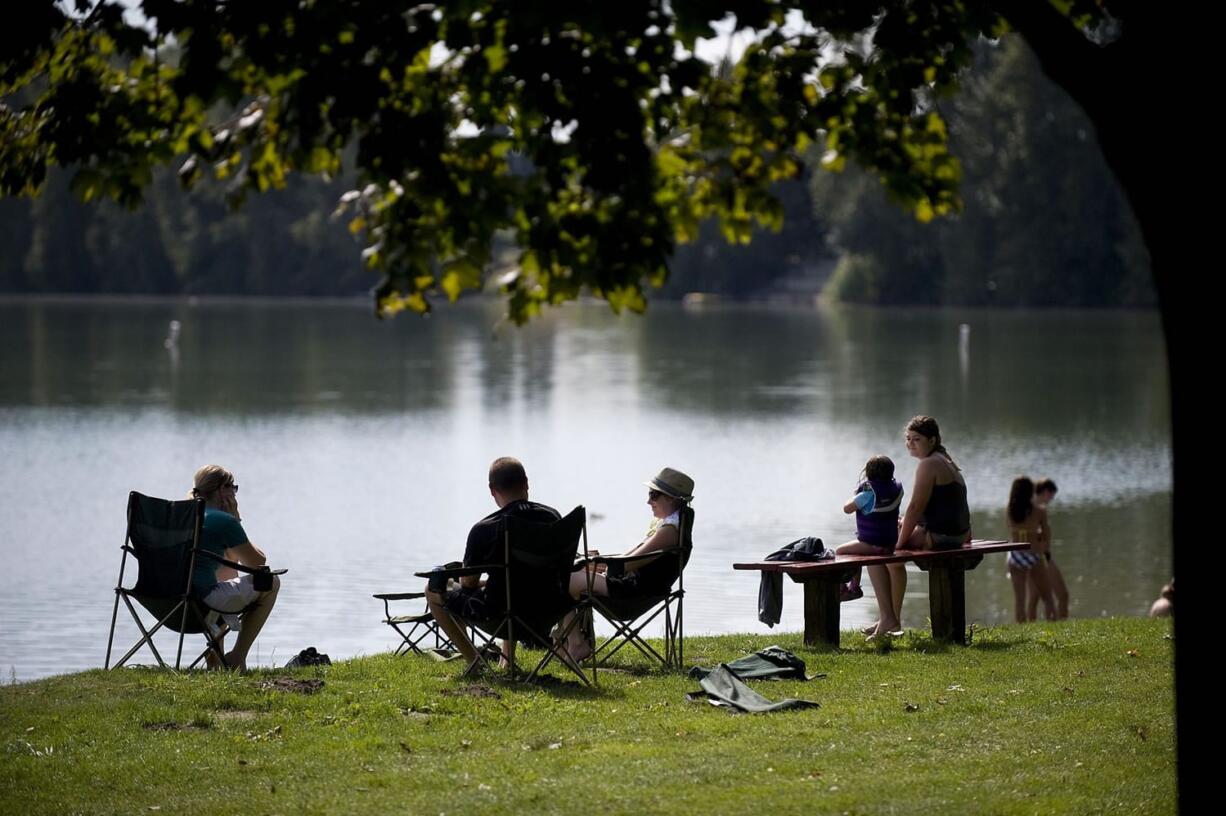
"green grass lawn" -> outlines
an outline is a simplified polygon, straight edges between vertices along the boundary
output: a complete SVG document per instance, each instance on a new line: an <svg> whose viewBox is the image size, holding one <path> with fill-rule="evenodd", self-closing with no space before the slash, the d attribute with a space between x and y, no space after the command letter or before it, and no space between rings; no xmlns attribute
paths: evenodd
<svg viewBox="0 0 1226 816"><path fill-rule="evenodd" d="M1172 649L1169 621L1114 619L978 629L969 648L942 646L917 631L883 649L845 632L843 651L805 649L798 634L693 637L686 640L686 663L711 666L774 643L793 650L826 677L808 681L751 681L751 686L772 700L795 697L821 702L821 708L758 715L736 714L685 697L698 683L627 659L621 670L601 673L598 690L587 689L558 669L555 680L533 687L493 678L460 680L461 664L382 654L318 668L258 671L246 676L142 669L100 670L0 688L0 812L5 814L126 813L448 813L755 813L1173 813L1176 807ZM284 690L276 678L323 679L314 694Z"/></svg>

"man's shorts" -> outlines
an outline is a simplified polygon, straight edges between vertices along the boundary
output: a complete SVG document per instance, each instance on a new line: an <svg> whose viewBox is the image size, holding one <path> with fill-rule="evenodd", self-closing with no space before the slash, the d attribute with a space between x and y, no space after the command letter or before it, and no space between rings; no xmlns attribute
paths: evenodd
<svg viewBox="0 0 1226 816"><path fill-rule="evenodd" d="M460 587L449 591L444 596L444 607L454 615L466 620L486 620L488 616L486 598L484 588L479 587L471 588Z"/></svg>
<svg viewBox="0 0 1226 816"><path fill-rule="evenodd" d="M202 601L210 608L224 613L236 613L241 612L257 600L261 594L254 587L254 577L248 574L234 579L218 582Z"/></svg>

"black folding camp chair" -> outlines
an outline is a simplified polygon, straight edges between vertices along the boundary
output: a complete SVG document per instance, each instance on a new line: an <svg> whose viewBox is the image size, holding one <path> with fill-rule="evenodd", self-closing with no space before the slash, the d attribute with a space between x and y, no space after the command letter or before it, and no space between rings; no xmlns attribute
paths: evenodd
<svg viewBox="0 0 1226 816"><path fill-rule="evenodd" d="M174 669L180 670L185 635L200 634L206 638L206 647L188 668L194 668L211 653L224 662L221 640L229 629L220 616L192 594L192 574L196 558L206 557L245 573L267 572L283 575L284 569L272 571L253 568L224 559L199 548L205 505L202 498L172 501L149 497L133 491L129 495L125 538L104 667L111 668L111 657L120 599L128 609L142 636L115 664L114 669L122 666L143 646L148 645L160 666L167 667L152 638L163 626L179 635ZM129 554L136 559L138 567L136 584L130 588L122 586ZM132 600L154 617L156 623L147 628Z"/></svg>
<svg viewBox="0 0 1226 816"><path fill-rule="evenodd" d="M464 670L467 674L488 663L495 651L486 647L497 639L505 639L512 676L519 673L515 655L517 644L545 649L545 654L523 679L530 683L556 658L587 685L592 682L581 666L568 658L563 650L555 645L550 635L552 627L578 605L569 593L570 574L573 570L581 537L586 542L586 512L580 505L563 518L550 524L528 521L509 515L503 518L504 553L502 563L416 573L421 577L444 576L452 578L481 574L489 575L485 586L486 618L479 620L465 620L466 624L477 629L483 643L478 645L478 657ZM576 615L559 634L559 643L564 642L571 628L581 621Z"/></svg>
<svg viewBox="0 0 1226 816"><path fill-rule="evenodd" d="M455 649L454 645L440 629L428 607L423 612L416 614L392 614L392 604L396 602L422 600L426 597L424 592L376 593L373 597L383 601L385 610L383 622L391 627L401 637L402 641L395 650L396 655L412 653L423 654L422 643L432 636L434 649Z"/></svg>
<svg viewBox="0 0 1226 816"><path fill-rule="evenodd" d="M606 620L615 630L594 649L594 667L605 667L611 658L627 645L632 645L649 660L658 661L664 668L682 669L684 640L683 632L684 569L692 551L693 509L687 505L680 510L678 545L652 553L647 559L667 564L667 575L674 577L667 590L620 597L605 597L593 595L588 598L592 610ZM590 563L607 564L609 576L623 573L626 564L634 561L640 570L645 564L643 557L608 556L593 555L586 560ZM663 655L642 636L643 628L663 614Z"/></svg>

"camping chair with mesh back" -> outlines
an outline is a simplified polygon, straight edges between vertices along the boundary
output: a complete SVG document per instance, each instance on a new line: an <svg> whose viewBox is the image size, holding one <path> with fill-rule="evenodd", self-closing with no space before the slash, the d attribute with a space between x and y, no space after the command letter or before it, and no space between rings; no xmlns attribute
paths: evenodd
<svg viewBox="0 0 1226 816"><path fill-rule="evenodd" d="M684 570L692 551L693 509L687 504L681 508L677 546L657 551L647 556L651 563L657 563L664 578L654 583L656 587L667 586L665 590L619 597L588 596L592 610L611 624L614 630L594 651L594 667L607 665L610 659L626 645L631 645L650 660L658 661L664 668L681 669L683 660L683 624ZM609 574L616 575L623 572L628 562L637 562L642 570L646 558L636 557L595 555L586 559L588 563L607 565ZM643 629L662 614L664 626L662 654L642 637Z"/></svg>
<svg viewBox="0 0 1226 816"><path fill-rule="evenodd" d="M123 601L143 636L114 665L114 669L122 666L143 646L148 645L161 667L169 666L156 649L153 636L163 627L180 634L174 667L177 671L181 665L184 637L189 634L202 634L206 640L206 647L188 668L194 668L211 653L224 662L221 640L229 629L220 616L192 594L192 572L197 558L206 557L242 572L282 574L287 570L257 569L221 558L200 548L205 502L199 498L174 501L148 497L134 491L129 494L125 538L104 667L110 669L119 603ZM123 583L128 555L133 556L139 566L134 587L124 588ZM154 617L156 623L147 628L132 600Z"/></svg>
<svg viewBox="0 0 1226 816"><path fill-rule="evenodd" d="M408 593L388 593L374 594L373 597L383 601L385 612L383 622L393 628L402 640L393 652L397 656L411 652L419 655L424 653L419 644L433 635L435 649L445 648L451 645L449 640L444 637L428 607L423 613L413 614L392 615L391 602L424 599L425 592L410 592Z"/></svg>
<svg viewBox="0 0 1226 816"><path fill-rule="evenodd" d="M395 650L396 656L411 652L420 655L424 653L419 644L432 636L435 650L454 649L454 645L440 629L428 606L422 613L393 615L391 606L392 602L425 600L425 592L375 593L373 597L383 601L385 612L383 622L393 628L402 640ZM455 562L453 567L460 567L459 563Z"/></svg>
<svg viewBox="0 0 1226 816"><path fill-rule="evenodd" d="M482 665L488 666L489 646L497 639L505 639L512 676L517 673L516 644L544 648L546 653L524 678L525 682L533 681L546 666L556 658L588 686L592 682L579 665L560 652L550 636L552 627L577 605L569 592L570 575L573 570L581 537L586 542L586 512L580 505L564 517L552 523L538 523L507 515L503 520L504 553L502 563L416 573L421 577L443 576L453 578L482 574L488 575L484 590L487 614L484 620L464 620L464 624L477 630L483 643L477 645L478 657L464 670L466 675ZM559 642L564 642L572 627L579 624L582 616L576 615L560 633Z"/></svg>

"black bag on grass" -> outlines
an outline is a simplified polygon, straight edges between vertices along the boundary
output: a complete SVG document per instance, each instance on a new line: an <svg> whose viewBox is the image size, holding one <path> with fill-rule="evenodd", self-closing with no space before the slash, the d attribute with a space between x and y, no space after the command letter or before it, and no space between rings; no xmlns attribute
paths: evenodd
<svg viewBox="0 0 1226 816"><path fill-rule="evenodd" d="M307 666L326 665L331 665L331 661L328 655L320 653L313 647L308 647L300 652L285 665L285 668L295 668Z"/></svg>

